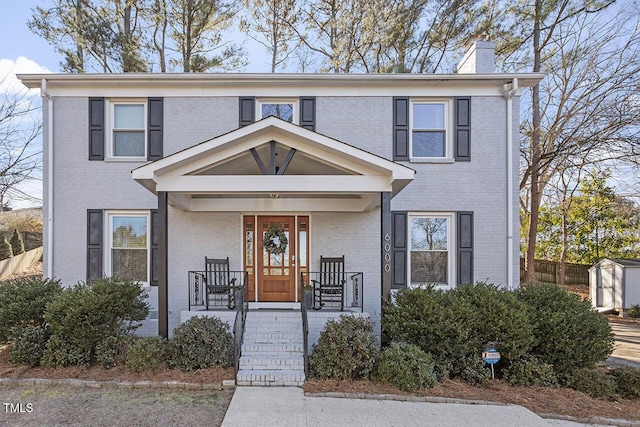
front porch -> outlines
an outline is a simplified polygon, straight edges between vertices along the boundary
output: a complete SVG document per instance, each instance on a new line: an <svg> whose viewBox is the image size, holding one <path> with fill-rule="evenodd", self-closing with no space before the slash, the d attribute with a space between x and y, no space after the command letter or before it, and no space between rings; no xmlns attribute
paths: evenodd
<svg viewBox="0 0 640 427"><path fill-rule="evenodd" d="M340 298L335 298L335 293L331 294L332 298L322 304L322 283L335 283L334 275L327 272L301 272L296 294L297 302L267 302L249 301L249 275L247 271L230 271L222 272L224 282L242 283L220 292L207 286L214 280L209 271L189 271L190 310L180 312L180 321L184 322L195 316L216 317L229 324L234 336L236 385L289 386L303 386L308 373L308 358L310 350L317 341L327 321L344 315L369 317L363 310L362 297L364 273L343 273L350 278L350 285L341 281ZM338 276L344 276L341 271Z"/></svg>

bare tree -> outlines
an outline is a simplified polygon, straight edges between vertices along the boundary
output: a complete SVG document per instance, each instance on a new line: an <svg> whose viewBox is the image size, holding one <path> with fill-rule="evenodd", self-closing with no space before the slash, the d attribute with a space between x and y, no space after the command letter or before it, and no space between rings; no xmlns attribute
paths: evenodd
<svg viewBox="0 0 640 427"><path fill-rule="evenodd" d="M285 65L297 42L297 37L293 27L297 24L298 16L296 12L296 0L241 0L246 11L246 16L241 22L241 29L246 32L249 36L265 47L270 56L270 67L272 74L280 67Z"/></svg>
<svg viewBox="0 0 640 427"><path fill-rule="evenodd" d="M36 98L30 95L26 89L14 90L5 90L10 86L8 81L9 76L0 76L0 86L4 89L0 93L0 211L5 210L12 202L21 201L27 201L35 203L42 201L27 193L20 187L29 181L40 180L41 162L42 151L38 143L42 128L42 123L40 115L40 108L36 103Z"/></svg>
<svg viewBox="0 0 640 427"><path fill-rule="evenodd" d="M528 282L535 280L534 261L539 213L545 186L551 178L562 172L567 158L590 153L590 162L621 155L622 147L639 142L633 130L635 125L633 99L637 97L639 64L636 51L639 39L637 14L621 12L617 14L605 8L612 2L588 3L566 0L547 1L536 0L534 10L520 11L523 20L519 24L530 23L534 30L528 35L522 31L521 46L532 46L533 72L545 71L548 77L532 89L530 110L525 111L527 118L523 124L524 133L521 143L521 157L523 164L520 187L525 193L528 202L526 208L529 219L526 253ZM527 61L515 58L511 58L515 63Z"/></svg>

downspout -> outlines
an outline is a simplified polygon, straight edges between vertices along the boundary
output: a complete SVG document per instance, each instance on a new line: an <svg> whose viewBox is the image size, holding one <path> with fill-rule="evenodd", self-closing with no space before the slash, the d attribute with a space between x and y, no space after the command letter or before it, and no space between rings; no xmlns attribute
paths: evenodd
<svg viewBox="0 0 640 427"><path fill-rule="evenodd" d="M46 262L46 271L44 271L44 278L50 278L54 277L53 266L53 212L54 208L53 199L53 113L53 100L48 92L47 81L44 77L41 82L41 97L47 100L47 142L47 181L47 219L46 217L47 231Z"/></svg>
<svg viewBox="0 0 640 427"><path fill-rule="evenodd" d="M514 223L513 219L514 211L514 202L513 197L514 185L513 174L514 170L513 153L513 97L519 92L518 79L513 77L512 82L503 85L505 99L506 99L507 124L506 128L507 136L506 134L507 148L506 152L507 160L507 189L506 193L507 199L507 289L511 290L516 287L514 272Z"/></svg>

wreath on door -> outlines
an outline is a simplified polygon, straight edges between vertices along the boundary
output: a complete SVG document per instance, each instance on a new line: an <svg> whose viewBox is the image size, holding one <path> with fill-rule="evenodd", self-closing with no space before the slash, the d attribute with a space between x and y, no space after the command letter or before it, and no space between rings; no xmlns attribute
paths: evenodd
<svg viewBox="0 0 640 427"><path fill-rule="evenodd" d="M273 254L281 254L285 252L288 244L288 240L285 233L282 229L278 227L274 224L268 230L265 234L263 238L263 246L266 251Z"/></svg>

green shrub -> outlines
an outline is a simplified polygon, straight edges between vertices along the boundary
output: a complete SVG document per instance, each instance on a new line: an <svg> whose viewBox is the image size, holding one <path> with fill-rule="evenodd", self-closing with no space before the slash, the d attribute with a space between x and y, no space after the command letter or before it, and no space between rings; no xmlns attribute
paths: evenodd
<svg viewBox="0 0 640 427"><path fill-rule="evenodd" d="M12 363L26 365L32 367L39 366L45 351L46 345L49 339L50 335L48 328L41 326L27 326L17 332L14 339L14 343L10 354Z"/></svg>
<svg viewBox="0 0 640 427"><path fill-rule="evenodd" d="M432 357L413 344L403 343L393 343L380 353L377 370L378 376L383 380L405 391L414 391L421 388L428 388L432 387L436 384L437 380L434 370L435 364Z"/></svg>
<svg viewBox="0 0 640 427"><path fill-rule="evenodd" d="M596 398L610 398L616 393L616 384L614 378L601 370L589 368L581 368L573 371L570 375L560 378L561 383L565 386L584 393Z"/></svg>
<svg viewBox="0 0 640 427"><path fill-rule="evenodd" d="M95 360L91 347L80 346L60 335L52 335L47 343L44 354L41 360L41 365L48 367L59 367L70 366L91 365Z"/></svg>
<svg viewBox="0 0 640 427"><path fill-rule="evenodd" d="M530 321L533 326L534 340L532 351L541 361L552 365L558 377L569 377L575 369L594 369L597 362L605 360L613 348L613 334L606 318L593 310L589 301L583 300L578 296L574 295L555 285L531 285L518 291L518 299L523 302L529 312Z"/></svg>
<svg viewBox="0 0 640 427"><path fill-rule="evenodd" d="M611 371L611 375L615 380L615 387L616 393L625 398L640 398L640 369L629 367L624 367L622 368L618 368Z"/></svg>
<svg viewBox="0 0 640 427"><path fill-rule="evenodd" d="M135 341L129 350L125 366L129 370L137 372L152 370L165 363L168 350L168 343L163 337L146 337Z"/></svg>
<svg viewBox="0 0 640 427"><path fill-rule="evenodd" d="M62 292L62 288L58 280L26 278L9 281L0 285L0 344L14 337L15 332L28 326L41 326L45 325L44 314L46 305Z"/></svg>
<svg viewBox="0 0 640 427"><path fill-rule="evenodd" d="M489 342L499 342L498 348L502 356L501 365L508 365L509 361L517 359L528 352L533 342L532 329L524 306L516 297L514 293L483 283L479 283L474 286L464 286L456 290L448 291L437 290L431 287L424 289L404 289L396 294L395 302L386 308L382 321L383 331L386 337L418 345L422 350L434 356L436 360L436 369L443 368L453 376L460 376L465 370L469 378L476 376L480 379L485 375L486 367L473 360L479 360L485 344Z"/></svg>
<svg viewBox="0 0 640 427"><path fill-rule="evenodd" d="M12 250L12 253L14 256L17 255L24 253L25 251L23 240L17 229L14 229L12 236L9 242Z"/></svg>
<svg viewBox="0 0 640 427"><path fill-rule="evenodd" d="M229 367L234 365L234 340L228 324L215 317L193 317L175 328L173 338L170 342L170 365L185 371L191 371L216 366Z"/></svg>
<svg viewBox="0 0 640 427"><path fill-rule="evenodd" d="M12 248L4 235L0 240L0 260L8 259L9 258L13 256Z"/></svg>
<svg viewBox="0 0 640 427"><path fill-rule="evenodd" d="M338 320L329 319L320 334L317 344L314 344L309 362L310 370L313 376L323 379L368 379L374 370L378 348L373 331L373 323L369 320L362 317L341 315Z"/></svg>
<svg viewBox="0 0 640 427"><path fill-rule="evenodd" d="M96 363L108 369L125 364L128 352L133 340L132 336L125 334L117 334L119 335L108 336L96 345L95 353Z"/></svg>
<svg viewBox="0 0 640 427"><path fill-rule="evenodd" d="M514 361L503 372L503 376L508 383L513 386L536 386L551 387L556 386L558 382L552 365L542 362L534 356L526 355L521 358Z"/></svg>
<svg viewBox="0 0 640 427"><path fill-rule="evenodd" d="M145 301L145 293L138 283L126 280L107 278L101 278L85 283L80 283L71 288L67 288L47 306L44 318L50 325L52 336L46 351L44 360L48 366L66 366L80 364L92 364L97 362L97 347L107 338L130 334L148 314L148 307Z"/></svg>
<svg viewBox="0 0 640 427"><path fill-rule="evenodd" d="M470 355L465 357L461 360L462 368L458 376L463 381L473 385L479 385L491 377L491 367L487 364L484 361L480 355Z"/></svg>
<svg viewBox="0 0 640 427"><path fill-rule="evenodd" d="M629 317L636 318L640 318L640 305L636 304L634 304L629 308L628 313Z"/></svg>

